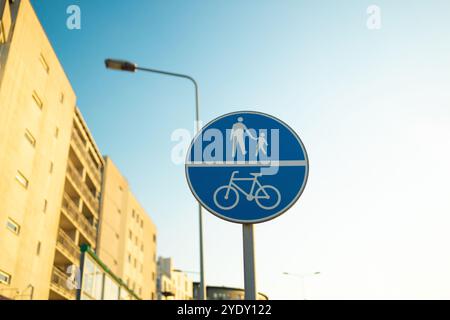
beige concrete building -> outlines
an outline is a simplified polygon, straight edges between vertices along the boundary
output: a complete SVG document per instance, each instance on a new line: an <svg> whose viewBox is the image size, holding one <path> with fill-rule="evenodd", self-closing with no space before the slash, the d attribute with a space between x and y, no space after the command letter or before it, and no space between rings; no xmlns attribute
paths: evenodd
<svg viewBox="0 0 450 320"><path fill-rule="evenodd" d="M61 204L63 194L69 143L71 136L76 98L69 82L29 2L0 0L1 21L0 62L0 240L0 294L9 298L40 299L48 299Z"/></svg>
<svg viewBox="0 0 450 320"><path fill-rule="evenodd" d="M80 245L87 245L97 252L101 247L100 257L118 276L128 280L129 284L141 298L150 299L155 296L156 250L156 229L150 219L131 193L127 183L110 160L106 161L105 180L103 174L105 162L76 104L76 96L52 47L31 5L29 0L0 0L0 297L11 299L76 299L76 291L68 285L68 274L80 266ZM123 193L114 192L116 181L123 188ZM116 203L123 214L111 210ZM102 225L100 238L98 225ZM100 223L103 216L106 223Z"/></svg>
<svg viewBox="0 0 450 320"><path fill-rule="evenodd" d="M68 274L73 274L73 266L80 267L80 247L87 244L95 251L97 239L97 230L98 226L103 165L103 159L77 107L74 113L65 180L64 189L61 205L54 262L51 281L49 298L53 300L68 299L75 299L75 291L67 287Z"/></svg>
<svg viewBox="0 0 450 320"><path fill-rule="evenodd" d="M101 219L97 254L100 259L110 267L111 271L125 281L130 289L144 300L156 299L156 249L157 237L156 228L146 212L139 203L131 191L127 181L122 175L110 158L105 158L105 163L101 210Z"/></svg>
<svg viewBox="0 0 450 320"><path fill-rule="evenodd" d="M193 300L193 282L191 278L183 271L174 269L172 263L172 258L167 258L159 257L157 266L158 270L157 277L157 282L158 300Z"/></svg>

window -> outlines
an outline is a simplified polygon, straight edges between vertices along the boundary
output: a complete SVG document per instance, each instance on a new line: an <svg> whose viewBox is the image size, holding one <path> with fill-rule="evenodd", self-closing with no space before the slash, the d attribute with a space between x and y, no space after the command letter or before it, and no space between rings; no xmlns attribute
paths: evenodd
<svg viewBox="0 0 450 320"><path fill-rule="evenodd" d="M153 237L153 242L156 243L156 234L154 234Z"/></svg>
<svg viewBox="0 0 450 320"><path fill-rule="evenodd" d="M44 108L43 107L43 103L41 99L39 98L38 94L34 91L32 95L33 99L35 103L38 107L40 109Z"/></svg>
<svg viewBox="0 0 450 320"><path fill-rule="evenodd" d="M135 211L133 208L132 213L132 218L136 217L135 216Z"/></svg>
<svg viewBox="0 0 450 320"><path fill-rule="evenodd" d="M60 97L60 103L63 104L64 102L65 97L63 92L61 92Z"/></svg>
<svg viewBox="0 0 450 320"><path fill-rule="evenodd" d="M9 285L11 282L11 275L7 274L7 273L0 270L0 283L7 285Z"/></svg>
<svg viewBox="0 0 450 320"><path fill-rule="evenodd" d="M16 179L23 187L27 189L29 184L29 182L27 178L19 171L17 171L16 178Z"/></svg>
<svg viewBox="0 0 450 320"><path fill-rule="evenodd" d="M119 239L120 237L118 233L116 233L116 238Z"/></svg>
<svg viewBox="0 0 450 320"><path fill-rule="evenodd" d="M18 224L10 218L8 218L7 223L7 229L8 229L12 232L17 235L20 233L20 228L19 224Z"/></svg>
<svg viewBox="0 0 450 320"><path fill-rule="evenodd" d="M132 232L130 229L129 234L129 239L132 240Z"/></svg>
<svg viewBox="0 0 450 320"><path fill-rule="evenodd" d="M141 228L143 228L143 220L141 220L140 225Z"/></svg>
<svg viewBox="0 0 450 320"><path fill-rule="evenodd" d="M6 43L6 35L4 29L3 24L0 20L0 44Z"/></svg>
<svg viewBox="0 0 450 320"><path fill-rule="evenodd" d="M142 252L143 250L144 252L144 247L142 243L140 248Z"/></svg>
<svg viewBox="0 0 450 320"><path fill-rule="evenodd" d="M55 138L58 138L59 136L59 129L60 128L56 127L55 132Z"/></svg>
<svg viewBox="0 0 450 320"><path fill-rule="evenodd" d="M37 250L36 253L38 257L40 255L41 247L41 242L38 242L37 246Z"/></svg>
<svg viewBox="0 0 450 320"><path fill-rule="evenodd" d="M45 214L47 211L48 201L46 200L44 200L44 204L43 211Z"/></svg>
<svg viewBox="0 0 450 320"><path fill-rule="evenodd" d="M121 214L121 210L119 209L117 210L118 214Z"/></svg>
<svg viewBox="0 0 450 320"><path fill-rule="evenodd" d="M132 257L131 259L131 254L129 254L128 257L128 262L131 263Z"/></svg>
<svg viewBox="0 0 450 320"><path fill-rule="evenodd" d="M134 262L134 268L137 268L137 260L135 257Z"/></svg>
<svg viewBox="0 0 450 320"><path fill-rule="evenodd" d="M41 52L40 57L40 61L46 72L49 73L50 69L48 64L45 58Z"/></svg>
<svg viewBox="0 0 450 320"><path fill-rule="evenodd" d="M29 130L27 129L26 128L25 135L25 136L29 143L34 147L36 146L36 140Z"/></svg>
<svg viewBox="0 0 450 320"><path fill-rule="evenodd" d="M52 172L53 174L54 164L53 162L50 162L50 166L49 171L50 175Z"/></svg>

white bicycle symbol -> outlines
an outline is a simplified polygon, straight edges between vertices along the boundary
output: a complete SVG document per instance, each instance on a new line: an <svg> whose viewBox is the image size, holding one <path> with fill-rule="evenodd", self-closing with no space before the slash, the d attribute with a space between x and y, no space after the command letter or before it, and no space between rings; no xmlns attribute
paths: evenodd
<svg viewBox="0 0 450 320"><path fill-rule="evenodd" d="M236 175L240 172L235 170L232 174L229 184L218 188L214 194L214 202L216 206L224 210L231 210L238 205L240 198L239 191L246 196L247 201L255 201L259 207L265 210L271 210L279 206L281 199L281 195L278 189L269 185L262 185L257 179L263 175L260 173L253 173L249 174L254 178L236 178ZM253 183L250 192L248 193L235 183L238 181L253 181Z"/></svg>

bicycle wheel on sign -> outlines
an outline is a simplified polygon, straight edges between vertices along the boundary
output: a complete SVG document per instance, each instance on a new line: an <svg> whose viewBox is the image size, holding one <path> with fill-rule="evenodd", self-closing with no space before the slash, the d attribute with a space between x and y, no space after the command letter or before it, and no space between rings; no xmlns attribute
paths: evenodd
<svg viewBox="0 0 450 320"><path fill-rule="evenodd" d="M216 206L223 210L230 210L234 208L238 205L239 201L239 192L233 187L228 186L224 186L217 189L214 194L214 202Z"/></svg>
<svg viewBox="0 0 450 320"><path fill-rule="evenodd" d="M274 209L280 205L281 201L281 195L278 189L272 186L261 186L263 187L259 188L255 195L255 200L259 207L266 210L270 210Z"/></svg>

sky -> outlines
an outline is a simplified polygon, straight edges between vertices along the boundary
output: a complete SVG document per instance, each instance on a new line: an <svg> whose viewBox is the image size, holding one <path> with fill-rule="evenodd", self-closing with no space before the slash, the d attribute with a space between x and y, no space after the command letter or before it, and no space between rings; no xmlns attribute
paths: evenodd
<svg viewBox="0 0 450 320"><path fill-rule="evenodd" d="M194 96L192 85L187 81L145 73L130 74L105 70L103 60L109 57L131 60L143 66L190 74L200 85L201 118L206 123L226 113L242 110L254 110L271 114L287 122L300 136L309 154L310 170L308 185L296 206L277 219L255 227L257 289L274 299L450 299L450 91L450 2L446 0L416 1L412 0L382 1L349 0L345 1L259 0L166 0L96 1L78 0L32 0L33 4L78 97L78 104L103 154L110 156L127 178L134 192L158 227L158 255L173 257L176 269L199 271L198 220L195 201L186 182L183 166L171 162L171 150L177 144L170 139L174 130L184 128L194 131ZM242 226L223 221L205 211L205 263L207 284L243 287ZM68 30L66 8L74 4L81 8L81 30ZM374 3L381 9L381 29L374 30L367 28L367 8ZM283 272L305 275L303 291L302 277L284 276Z"/></svg>

